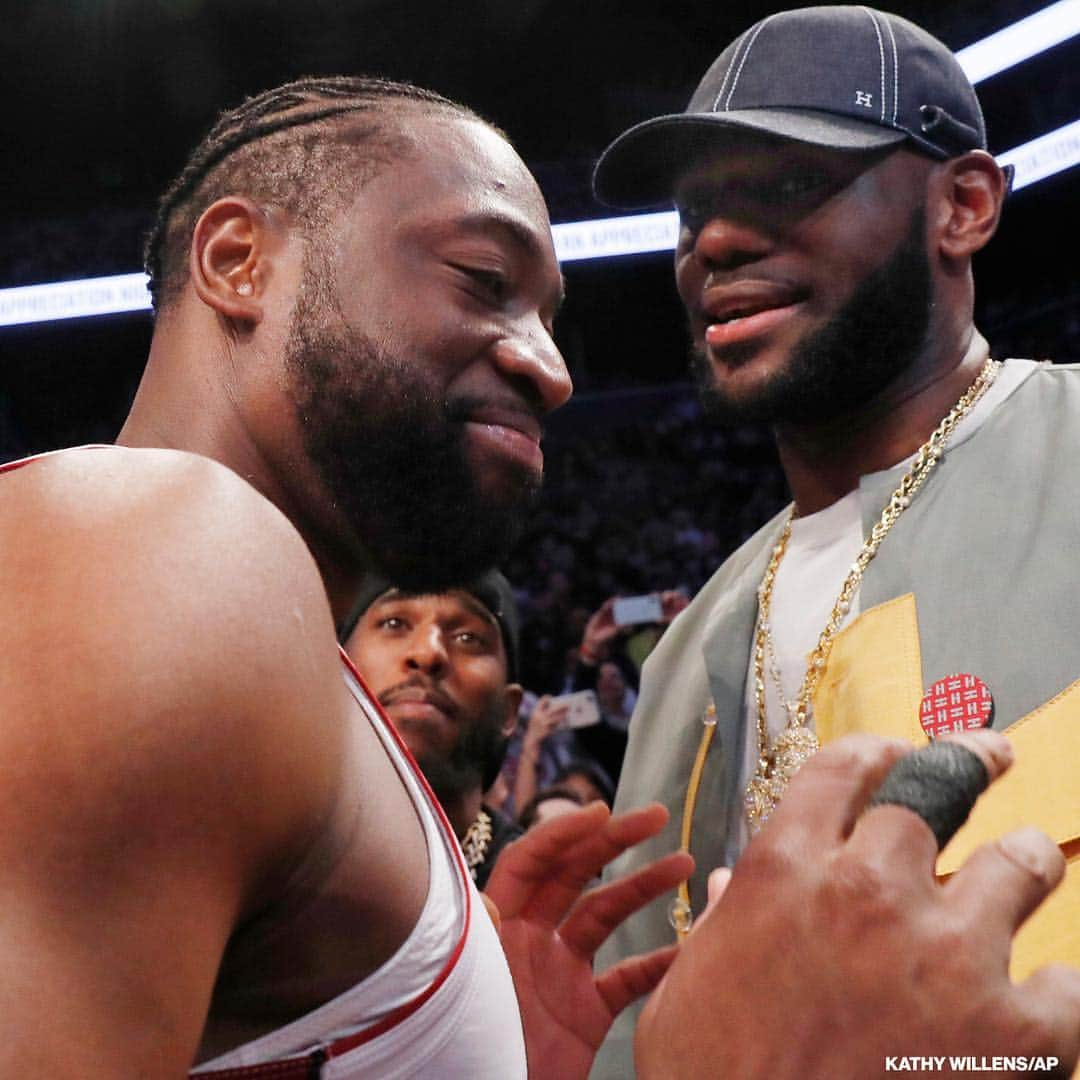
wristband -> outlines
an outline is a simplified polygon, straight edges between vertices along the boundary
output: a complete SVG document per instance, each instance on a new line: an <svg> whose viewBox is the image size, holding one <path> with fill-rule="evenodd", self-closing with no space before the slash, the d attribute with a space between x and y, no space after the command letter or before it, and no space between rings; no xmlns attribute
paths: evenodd
<svg viewBox="0 0 1080 1080"><path fill-rule="evenodd" d="M965 822L978 796L989 784L988 770L976 753L954 742L935 742L908 755L894 765L871 800L870 806L889 804L905 806L921 816L933 832L940 851Z"/></svg>

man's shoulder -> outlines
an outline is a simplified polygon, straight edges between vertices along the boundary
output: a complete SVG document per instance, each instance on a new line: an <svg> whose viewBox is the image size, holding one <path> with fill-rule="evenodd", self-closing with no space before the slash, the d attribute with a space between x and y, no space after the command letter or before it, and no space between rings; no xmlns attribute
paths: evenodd
<svg viewBox="0 0 1080 1080"><path fill-rule="evenodd" d="M1048 360L1037 361L1012 359L1004 361L1007 366L1013 365L1030 369L1017 390L1045 388L1052 386L1064 389L1073 393L1080 392L1080 363L1055 363Z"/></svg>
<svg viewBox="0 0 1080 1080"><path fill-rule="evenodd" d="M39 650L63 646L93 649L97 663L84 677L102 683L112 661L129 668L171 660L167 670L187 669L190 678L204 670L214 677L250 659L251 651L292 653L308 632L330 651L335 645L329 606L316 563L298 533L281 512L236 473L211 459L179 451L100 447L44 456L0 477L0 621L6 624L9 651L28 644ZM127 650L110 648L111 641L124 642Z"/></svg>
<svg viewBox="0 0 1080 1080"><path fill-rule="evenodd" d="M1044 359L1040 360L1028 361L1035 364L1036 371L1044 374L1051 373L1072 373L1072 376L1066 374L1066 378L1073 377L1080 372L1080 363L1072 363L1056 362ZM1013 362L1011 359L1004 362L1009 363Z"/></svg>
<svg viewBox="0 0 1080 1080"><path fill-rule="evenodd" d="M20 462L9 463L0 474L0 495L8 507L24 505L56 519L70 518L82 521L88 528L109 523L110 516L136 510L145 515L174 513L186 501L199 501L203 510L216 501L220 509L233 511L224 520L232 520L238 512L281 516L269 501L228 467L207 457L183 450L96 445L46 453ZM126 524L137 528L140 520L124 518ZM12 515L4 515L10 525Z"/></svg>
<svg viewBox="0 0 1080 1080"><path fill-rule="evenodd" d="M0 711L5 717L0 756L41 762L19 776L27 800L52 800L56 792L97 805L100 791L109 790L114 805L131 804L124 825L136 847L139 831L169 830L189 840L205 812L234 813L249 826L255 849L275 845L278 826L323 812L310 801L328 797L333 746L346 705L329 606L314 562L296 531L278 511L235 473L202 457L168 451L103 448L47 456L0 477L0 641ZM258 808L259 788L281 781L310 748L311 779L274 793L281 811ZM81 827L102 839L114 825L88 813ZM34 832L29 818L18 827Z"/></svg>
<svg viewBox="0 0 1080 1080"><path fill-rule="evenodd" d="M84 570L94 577L93 597L100 600L119 593L133 577L145 585L208 585L226 569L237 590L264 584L268 568L276 578L292 569L294 586L307 582L309 594L319 580L314 561L295 528L275 506L232 470L210 459L184 451L100 446L46 454L0 476L0 581L6 576L5 588L46 600L58 578ZM234 593L227 591L217 596L207 590L205 599L224 604ZM27 563L12 581L11 563Z"/></svg>
<svg viewBox="0 0 1080 1080"><path fill-rule="evenodd" d="M1022 432L1030 435L1032 421L1054 438L1073 442L1080 434L1080 364L1052 363L1048 361L1006 360L1006 379L1011 372L1013 378L1009 384L1003 408L996 408L986 425L987 430L1008 433Z"/></svg>

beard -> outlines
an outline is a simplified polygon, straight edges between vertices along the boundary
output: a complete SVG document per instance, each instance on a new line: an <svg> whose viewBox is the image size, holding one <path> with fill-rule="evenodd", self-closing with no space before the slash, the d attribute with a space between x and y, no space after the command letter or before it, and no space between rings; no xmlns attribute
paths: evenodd
<svg viewBox="0 0 1080 1080"><path fill-rule="evenodd" d="M475 403L470 399L445 400L431 389L418 362L380 350L373 340L339 318L331 322L332 304L304 289L293 314L286 357L296 411L306 455L334 505L338 521L345 520L358 561L377 570L401 589L434 594L471 580L499 563L517 541L540 481L523 470L518 484L507 484L499 494L481 492L467 458L463 423Z"/></svg>
<svg viewBox="0 0 1080 1080"><path fill-rule="evenodd" d="M907 234L884 264L866 276L829 323L800 343L793 351L785 368L774 376L749 400L728 398L716 384L705 347L695 347L691 358L705 414L722 423L777 423L813 424L837 419L871 401L916 360L927 338L933 301L932 279L925 239L925 211L920 207L913 213ZM758 350L756 344L748 342L724 351L724 360L733 367L751 361Z"/></svg>
<svg viewBox="0 0 1080 1080"><path fill-rule="evenodd" d="M508 741L501 731L501 724L505 716L505 697L501 692L490 703L484 714L465 723L457 743L447 755L427 750L416 755L417 763L438 799L444 806L473 790L486 791L496 779L504 759Z"/></svg>

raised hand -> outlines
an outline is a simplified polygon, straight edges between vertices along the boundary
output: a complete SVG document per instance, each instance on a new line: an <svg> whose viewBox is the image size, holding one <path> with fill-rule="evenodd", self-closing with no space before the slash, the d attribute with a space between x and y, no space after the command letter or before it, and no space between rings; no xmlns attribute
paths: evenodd
<svg viewBox="0 0 1080 1080"><path fill-rule="evenodd" d="M588 664L594 665L608 658L615 638L630 631L633 627L619 625L614 618L614 606L617 596L609 597L590 617L584 628L580 652L582 659ZM666 590L655 594L659 600L661 611L660 624L666 626L689 604L689 598L678 590Z"/></svg>
<svg viewBox="0 0 1080 1080"><path fill-rule="evenodd" d="M612 642L623 630L614 620L613 610L616 597L608 598L588 619L584 628L580 652L583 661L592 665L598 664L610 655Z"/></svg>
<svg viewBox="0 0 1080 1080"><path fill-rule="evenodd" d="M664 975L676 951L674 946L625 960L600 975L593 975L593 954L616 926L637 909L676 886L692 871L693 861L686 853L673 853L618 881L589 889L604 865L631 846L658 833L667 820L667 810L656 804L613 817L605 805L598 802L534 828L501 852L485 892L500 910L500 935L514 979L523 1020L530 1074L567 1080L586 1077L596 1051L616 1015L634 999L652 990Z"/></svg>
<svg viewBox="0 0 1080 1080"><path fill-rule="evenodd" d="M523 748L537 753L543 741L563 724L569 710L565 703L558 703L549 695L545 695L538 699L529 717L523 741Z"/></svg>

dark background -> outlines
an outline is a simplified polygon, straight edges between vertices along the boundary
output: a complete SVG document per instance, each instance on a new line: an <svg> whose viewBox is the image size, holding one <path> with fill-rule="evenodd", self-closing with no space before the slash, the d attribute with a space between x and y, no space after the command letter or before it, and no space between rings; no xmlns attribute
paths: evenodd
<svg viewBox="0 0 1080 1080"><path fill-rule="evenodd" d="M7 5L0 54L6 121L0 229L0 287L138 269L141 240L154 200L219 111L261 89L303 74L368 73L412 80L462 100L507 129L546 190L554 222L608 214L591 200L587 181L591 164L610 138L639 118L682 108L699 76L724 44L758 17L787 5L710 0L456 0L303 0L68 0ZM146 355L150 317L129 314L0 330L0 454L4 456L114 435ZM686 379L685 344L666 254L566 265L570 297L558 333L584 401L607 391L678 384ZM1008 208L999 237L978 262L980 323L998 352L1080 359L1075 276L1064 262L1078 233L1075 169L1019 193ZM1080 49L1076 39L980 85L994 152L1004 150L1075 118ZM1040 0L957 0L951 3L903 2L891 5L959 49L1043 6ZM572 412L556 424L556 432L577 426Z"/></svg>

